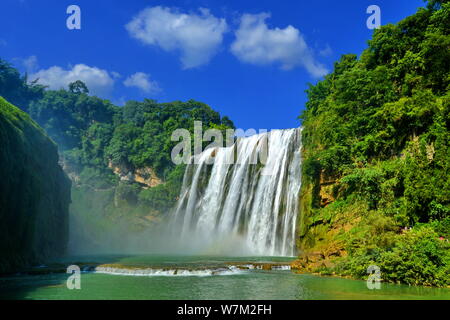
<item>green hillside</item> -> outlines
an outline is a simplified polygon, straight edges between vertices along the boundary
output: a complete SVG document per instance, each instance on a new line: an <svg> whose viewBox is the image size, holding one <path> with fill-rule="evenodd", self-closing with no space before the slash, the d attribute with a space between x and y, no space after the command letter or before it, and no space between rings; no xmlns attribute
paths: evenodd
<svg viewBox="0 0 450 320"><path fill-rule="evenodd" d="M108 246L108 250L120 250L125 234L139 233L162 220L175 203L180 191L184 170L184 165L175 166L171 159L171 150L178 142L171 141L171 134L175 129L184 128L194 133L194 121L202 121L203 129L214 128L222 130L235 127L226 116L221 116L208 105L194 100L162 103L149 99L142 101L129 101L122 107L115 106L110 101L89 95L89 89L80 81L73 82L67 90L47 90L43 87L34 83L27 83L27 78L20 75L17 70L5 61L0 60L0 94L13 100L37 122L58 145L62 164L64 169L73 182L72 191L73 202L70 208L71 220L72 244L77 248L85 246L91 251L95 249L105 250L104 245L113 242L113 246Z"/></svg>
<svg viewBox="0 0 450 320"><path fill-rule="evenodd" d="M309 100L301 117L304 125L304 179L302 195L302 208L298 243L304 254L297 264L299 268L362 278L367 277L367 266L372 265L380 266L383 280L413 284L445 286L450 285L450 164L450 33L450 2L433 1L424 9L394 25L386 25L375 31L368 47L358 59L356 55L345 55L335 64L334 71L307 91Z"/></svg>

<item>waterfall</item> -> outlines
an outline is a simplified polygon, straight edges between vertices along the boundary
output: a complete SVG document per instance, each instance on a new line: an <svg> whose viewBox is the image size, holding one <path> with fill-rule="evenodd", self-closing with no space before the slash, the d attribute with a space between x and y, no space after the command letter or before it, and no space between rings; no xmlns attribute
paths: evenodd
<svg viewBox="0 0 450 320"><path fill-rule="evenodd" d="M182 243L193 243L194 239L204 247L221 245L230 246L230 252L247 252L255 255L274 256L293 256L295 252L295 230L297 214L299 210L299 195L301 183L301 129L289 129L285 130L276 130L248 137L238 138L233 146L207 149L198 156L196 163L187 166L179 201L171 219L171 224ZM264 165L259 161L255 161L261 154L266 155Z"/></svg>

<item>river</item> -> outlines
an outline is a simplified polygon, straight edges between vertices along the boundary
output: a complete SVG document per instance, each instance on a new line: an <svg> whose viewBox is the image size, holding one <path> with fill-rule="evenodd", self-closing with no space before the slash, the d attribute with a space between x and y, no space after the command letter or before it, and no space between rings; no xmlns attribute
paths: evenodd
<svg viewBox="0 0 450 320"><path fill-rule="evenodd" d="M49 266L41 266L32 270L43 270L42 274L35 275L27 274L19 274L0 278L0 299L71 299L131 299L135 300L148 299L264 299L275 300L280 299L295 300L330 299L450 299L450 289L418 287L382 283L380 289L369 290L365 281L330 277L324 277L306 274L298 274L286 269L292 259L283 257L233 257L187 256L136 255L122 256L96 256L72 257L56 263L61 266L77 263L84 269L92 268L90 271L82 271L80 277L80 289L68 290L66 281L70 275L62 272L48 273Z"/></svg>

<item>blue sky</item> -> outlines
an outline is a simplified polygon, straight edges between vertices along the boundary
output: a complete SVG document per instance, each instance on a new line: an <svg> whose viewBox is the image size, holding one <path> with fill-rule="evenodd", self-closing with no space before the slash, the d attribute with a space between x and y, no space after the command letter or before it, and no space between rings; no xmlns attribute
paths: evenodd
<svg viewBox="0 0 450 320"><path fill-rule="evenodd" d="M367 6L375 4L381 8L381 24L394 23L416 12L417 8L424 5L423 0L373 0L321 1L243 0L237 1L183 0L163 1L141 0L114 1L108 0L2 0L0 4L0 58L10 61L18 68L54 88L62 87L75 78L85 80L93 92L118 104L130 99L141 100L147 97L163 102L193 99L205 102L223 115L229 116L239 128L271 129L299 127L297 118L305 104L307 84L318 81L341 55L347 53L361 53L372 33L366 26ZM70 30L66 27L67 7L74 4L81 8L81 30Z"/></svg>

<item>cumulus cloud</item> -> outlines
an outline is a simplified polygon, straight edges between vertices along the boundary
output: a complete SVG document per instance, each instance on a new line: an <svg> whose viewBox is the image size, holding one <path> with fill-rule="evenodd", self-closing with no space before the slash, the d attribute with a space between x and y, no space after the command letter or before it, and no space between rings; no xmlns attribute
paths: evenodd
<svg viewBox="0 0 450 320"><path fill-rule="evenodd" d="M270 17L270 13L261 13L259 14L245 14L241 17L240 26L235 32L236 39L231 46L231 52L241 61L257 65L266 65L276 63L280 65L282 69L288 70L297 67L302 66L314 77L320 77L324 75L328 72L325 67L314 59L313 52L308 46L299 30L290 25L283 29L277 28L270 29L265 21Z"/></svg>
<svg viewBox="0 0 450 320"><path fill-rule="evenodd" d="M144 92L149 94L153 94L157 93L161 90L157 82L150 79L150 75L147 74L142 72L138 72L130 76L125 79L124 84L127 87L134 87L138 88Z"/></svg>
<svg viewBox="0 0 450 320"><path fill-rule="evenodd" d="M42 69L29 76L30 81L38 79L38 83L49 86L50 89L56 89L67 88L68 84L77 80L83 81L89 89L91 94L102 96L103 95L108 95L111 91L114 85L115 79L114 81L115 75L105 70L96 67L92 67L84 64L76 64L75 66L64 69L58 66L53 66L47 69Z"/></svg>
<svg viewBox="0 0 450 320"><path fill-rule="evenodd" d="M184 69L194 68L208 63L217 52L223 40L223 35L227 30L227 24L225 20L217 18L210 13L208 9L199 8L199 14L193 13L188 14L179 12L178 10L171 8L157 6L144 9L127 24L126 28L130 35L145 44L157 46L168 52L179 52L181 56L180 58Z"/></svg>

